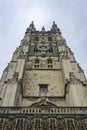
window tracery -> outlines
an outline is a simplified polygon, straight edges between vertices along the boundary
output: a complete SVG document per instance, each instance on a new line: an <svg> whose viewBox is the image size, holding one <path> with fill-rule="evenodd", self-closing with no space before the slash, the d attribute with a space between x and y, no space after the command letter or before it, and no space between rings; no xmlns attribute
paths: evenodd
<svg viewBox="0 0 87 130"><path fill-rule="evenodd" d="M34 67L37 68L39 68L39 59L36 59L34 63Z"/></svg>
<svg viewBox="0 0 87 130"><path fill-rule="evenodd" d="M53 48L51 47L50 46L49 53L53 53Z"/></svg>
<svg viewBox="0 0 87 130"><path fill-rule="evenodd" d="M52 37L48 37L48 41L52 41Z"/></svg>
<svg viewBox="0 0 87 130"><path fill-rule="evenodd" d="M50 58L47 62L48 66L48 68L53 68L53 63L51 59Z"/></svg>
<svg viewBox="0 0 87 130"><path fill-rule="evenodd" d="M39 41L39 37L37 36L35 36L34 39L34 41Z"/></svg>

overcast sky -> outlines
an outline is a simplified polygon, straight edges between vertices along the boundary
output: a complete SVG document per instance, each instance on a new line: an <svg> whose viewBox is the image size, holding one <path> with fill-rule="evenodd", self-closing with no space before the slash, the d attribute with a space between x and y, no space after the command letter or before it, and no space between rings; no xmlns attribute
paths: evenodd
<svg viewBox="0 0 87 130"><path fill-rule="evenodd" d="M14 51L15 51L16 47L18 47L20 43L21 39L23 39L24 34L27 27L28 27L32 20L33 20L37 29L37 30L41 30L42 26L44 25L47 31L48 30L49 30L52 24L52 21L55 21L58 26L61 30L63 37L66 39L67 43L67 44L71 49L73 51L77 61L80 65L84 71L87 78L87 0L0 0L0 78L4 69L10 61Z"/></svg>

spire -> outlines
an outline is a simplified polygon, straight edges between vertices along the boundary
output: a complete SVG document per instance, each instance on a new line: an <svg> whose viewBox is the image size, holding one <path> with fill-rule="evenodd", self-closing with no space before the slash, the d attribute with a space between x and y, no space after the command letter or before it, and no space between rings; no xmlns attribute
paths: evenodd
<svg viewBox="0 0 87 130"><path fill-rule="evenodd" d="M43 25L42 30L42 32L45 32L45 27Z"/></svg>

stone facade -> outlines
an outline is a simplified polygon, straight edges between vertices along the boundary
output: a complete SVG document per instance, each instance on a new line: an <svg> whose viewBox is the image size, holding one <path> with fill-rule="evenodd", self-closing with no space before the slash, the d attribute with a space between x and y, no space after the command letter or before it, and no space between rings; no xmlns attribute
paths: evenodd
<svg viewBox="0 0 87 130"><path fill-rule="evenodd" d="M33 21L26 31L23 40L21 40L20 46L16 49L14 53L11 61L5 69L2 76L0 83L0 116L1 114L0 121L0 128L6 130L75 130L79 130L80 127L85 130L87 129L87 82L83 71L79 65L76 61L73 53L69 47L68 47L66 42L61 33L54 21L50 30L46 32L44 26L41 31L36 30ZM7 125L5 126L6 121Z"/></svg>

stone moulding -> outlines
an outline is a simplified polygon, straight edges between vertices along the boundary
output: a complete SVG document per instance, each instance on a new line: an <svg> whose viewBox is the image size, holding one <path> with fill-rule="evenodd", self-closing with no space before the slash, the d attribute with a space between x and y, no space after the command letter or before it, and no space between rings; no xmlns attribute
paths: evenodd
<svg viewBox="0 0 87 130"><path fill-rule="evenodd" d="M50 106L40 105L40 108L39 106L35 106L31 107L33 106L27 107L0 107L0 115L3 114L1 115L5 114L9 114L7 115L14 114L19 114L17 113L24 114L43 114L41 113L46 114L52 114L50 113L55 114L65 115L63 114L71 115L79 115L84 114L82 115L87 115L87 107L65 107L61 106L63 107L59 106L61 107L54 106Z"/></svg>

